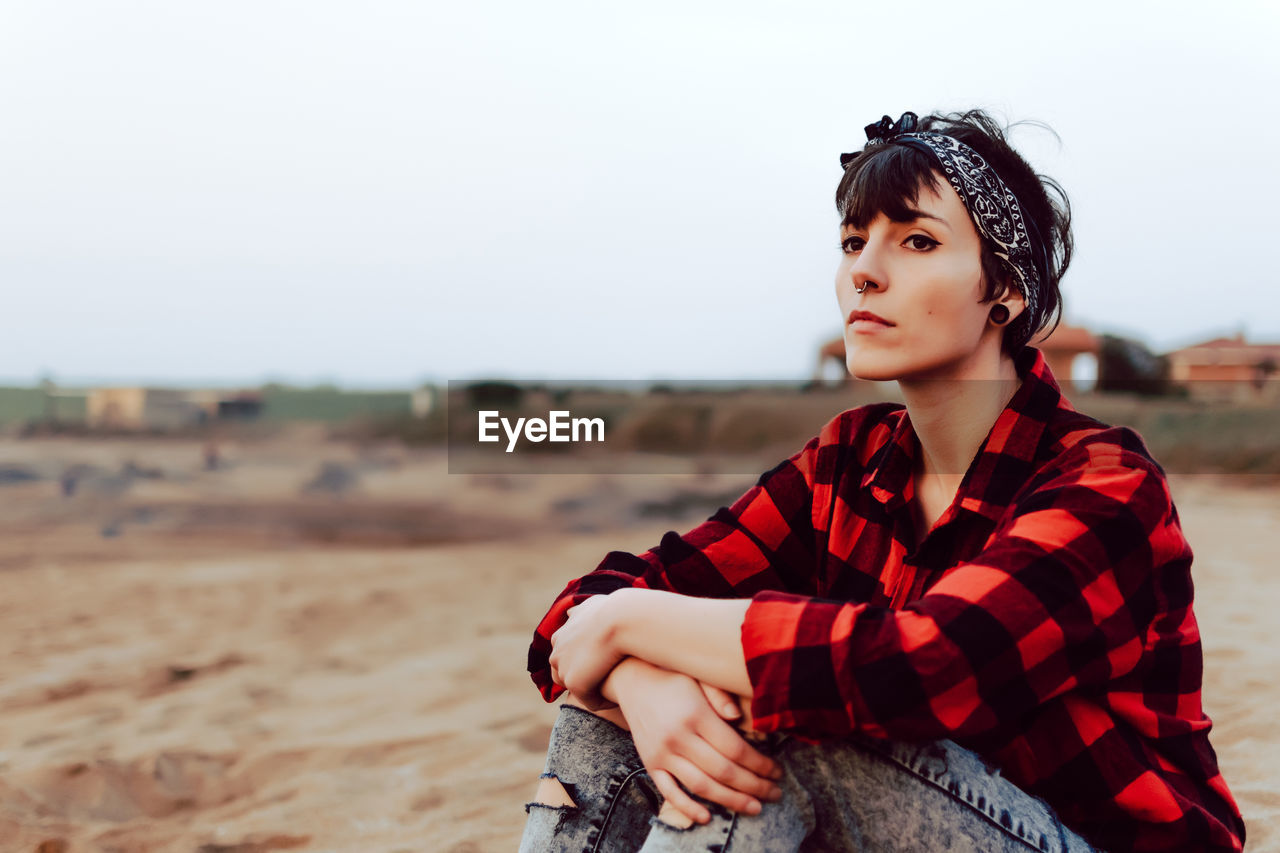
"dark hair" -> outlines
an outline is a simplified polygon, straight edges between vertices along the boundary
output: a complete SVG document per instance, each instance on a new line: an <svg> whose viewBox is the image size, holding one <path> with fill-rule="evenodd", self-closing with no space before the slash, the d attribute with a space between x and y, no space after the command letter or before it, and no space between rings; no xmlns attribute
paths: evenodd
<svg viewBox="0 0 1280 853"><path fill-rule="evenodd" d="M1011 356L1046 327L1056 328L1061 314L1060 282L1070 262L1073 250L1070 204L1063 188L1049 176L1039 174L1008 144L1006 133L1019 124L1033 124L1054 132L1041 122L1019 122L1003 128L983 110L974 109L961 113L934 113L919 119L917 130L941 133L963 142L981 155L1015 195L1031 233L1044 239L1046 269L1039 269L1038 316L1033 318L1026 311L1004 331L1003 348ZM926 183L936 192L949 183L941 177L938 159L913 145L879 144L862 150L848 163L836 193L836 205L843 222L862 229L881 212L894 222L911 221L921 185ZM988 240L982 237L983 303L1004 297L1007 269Z"/></svg>

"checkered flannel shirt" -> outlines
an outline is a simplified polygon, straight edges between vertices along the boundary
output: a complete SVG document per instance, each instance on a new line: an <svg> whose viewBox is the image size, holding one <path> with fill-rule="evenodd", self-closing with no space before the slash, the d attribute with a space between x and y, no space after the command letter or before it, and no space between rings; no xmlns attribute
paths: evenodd
<svg viewBox="0 0 1280 853"><path fill-rule="evenodd" d="M913 461L919 447L904 407L887 403L850 409L831 420L801 450L766 473L741 498L683 536L670 532L643 555L611 551L593 572L569 583L537 628L529 654L529 671L548 702L563 692L549 678L550 637L563 622L566 609L590 596L633 585L703 597L752 599L741 629L755 728L823 740L855 732L901 740L951 739L977 752L1017 784L1051 804L1065 823L1106 850L1241 850L1245 828L1207 737L1212 724L1201 707L1202 651L1193 609L1192 559L1162 470L1133 430L1108 426L1074 410L1061 392L1038 349L1026 347L1016 361L1023 383L999 417L966 473L953 503L922 538L913 504Z"/></svg>

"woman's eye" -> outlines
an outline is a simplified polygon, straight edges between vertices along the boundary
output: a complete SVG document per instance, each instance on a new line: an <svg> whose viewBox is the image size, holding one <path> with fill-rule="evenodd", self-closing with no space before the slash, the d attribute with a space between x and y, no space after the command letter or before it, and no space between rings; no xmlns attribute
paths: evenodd
<svg viewBox="0 0 1280 853"><path fill-rule="evenodd" d="M921 251L929 251L935 246L939 245L938 241L923 235L913 235L907 238L907 243L914 249Z"/></svg>
<svg viewBox="0 0 1280 853"><path fill-rule="evenodd" d="M841 242L841 250L846 254L851 254L861 250L864 242L862 238L858 237L849 237Z"/></svg>

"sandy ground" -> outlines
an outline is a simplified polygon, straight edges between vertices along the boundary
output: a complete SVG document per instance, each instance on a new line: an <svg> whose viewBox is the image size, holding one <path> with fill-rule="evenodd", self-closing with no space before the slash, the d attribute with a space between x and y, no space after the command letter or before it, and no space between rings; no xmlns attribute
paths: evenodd
<svg viewBox="0 0 1280 853"><path fill-rule="evenodd" d="M530 631L564 581L593 567L608 549L644 550L669 529L686 530L706 515L689 493L715 497L744 490L754 477L519 477L448 476L439 454L343 448L297 442L227 450L225 469L201 471L198 446L181 442L147 445L53 442L0 443L0 464L22 465L31 476L3 487L0 520L9 532L0 548L0 637L8 651L0 664L0 851L198 851L208 853L275 851L508 851L516 847L555 711L543 703L523 670ZM1174 480L1175 497L1196 556L1197 608L1206 652L1205 703L1216 726L1211 740L1248 823L1251 850L1280 850L1280 746L1271 716L1280 701L1274 614L1280 602L1280 572L1274 570L1280 491L1193 478ZM58 474L73 462L93 467L69 496ZM128 460L151 475L119 476ZM332 482L316 487L328 461Z"/></svg>

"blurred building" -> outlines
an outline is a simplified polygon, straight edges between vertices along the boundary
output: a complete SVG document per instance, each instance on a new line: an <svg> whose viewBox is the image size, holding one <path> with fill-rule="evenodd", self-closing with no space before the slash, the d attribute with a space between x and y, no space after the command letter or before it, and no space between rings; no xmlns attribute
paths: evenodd
<svg viewBox="0 0 1280 853"><path fill-rule="evenodd" d="M1081 380L1082 376L1096 377L1100 343L1099 338L1084 327L1060 323L1051 333L1033 339L1030 344L1041 350L1048 366L1063 391L1085 390L1086 382Z"/></svg>
<svg viewBox="0 0 1280 853"><path fill-rule="evenodd" d="M410 410L412 415L417 418L426 418L433 412L437 404L439 393L437 387L425 385L410 392Z"/></svg>
<svg viewBox="0 0 1280 853"><path fill-rule="evenodd" d="M87 422L92 428L129 430L149 427L170 428L195 423L199 408L189 401L186 393L175 390L134 387L92 389L87 400Z"/></svg>
<svg viewBox="0 0 1280 853"><path fill-rule="evenodd" d="M91 389L88 393L86 404L86 422L92 428L114 430L167 430L193 426L219 419L241 419L258 417L262 406L260 395L253 393L227 393L215 391L128 387Z"/></svg>
<svg viewBox="0 0 1280 853"><path fill-rule="evenodd" d="M1215 338L1167 353L1170 366L1170 379L1187 390L1192 398L1223 402L1252 402L1273 403L1280 402L1280 344L1248 343L1241 332L1233 336Z"/></svg>

